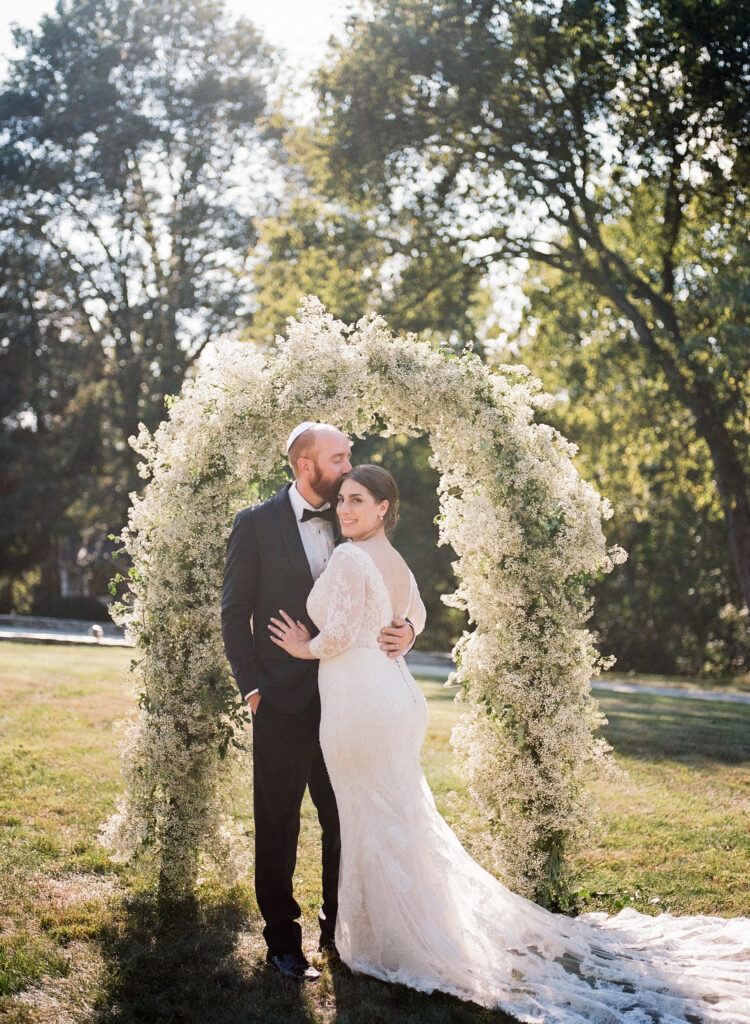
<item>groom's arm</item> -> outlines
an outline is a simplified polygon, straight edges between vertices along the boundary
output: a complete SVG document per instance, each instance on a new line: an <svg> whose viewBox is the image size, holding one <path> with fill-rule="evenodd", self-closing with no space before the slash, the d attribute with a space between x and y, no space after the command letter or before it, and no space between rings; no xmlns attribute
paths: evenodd
<svg viewBox="0 0 750 1024"><path fill-rule="evenodd" d="M245 510L237 515L227 545L221 609L222 629L225 651L235 679L243 700L258 687L258 671L253 633L251 627L251 619L255 610L259 569L259 550L256 524L250 510Z"/></svg>
<svg viewBox="0 0 750 1024"><path fill-rule="evenodd" d="M392 658L396 658L407 653L413 646L416 639L416 630L409 619L398 618L393 620L390 625L381 629L378 639L380 648Z"/></svg>
<svg viewBox="0 0 750 1024"><path fill-rule="evenodd" d="M410 590L409 606L404 617L394 619L390 625L381 629L378 639L381 649L387 653L390 658L395 658L406 654L414 645L417 635L423 631L426 620L426 613L425 608L417 588L414 584Z"/></svg>

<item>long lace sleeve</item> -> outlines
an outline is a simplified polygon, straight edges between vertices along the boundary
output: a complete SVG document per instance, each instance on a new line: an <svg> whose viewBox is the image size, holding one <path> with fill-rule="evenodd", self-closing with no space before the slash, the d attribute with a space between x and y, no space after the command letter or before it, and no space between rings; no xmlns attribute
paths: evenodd
<svg viewBox="0 0 750 1024"><path fill-rule="evenodd" d="M316 658L323 660L332 658L353 646L362 623L365 601L365 573L362 563L343 545L336 549L326 569L316 583L308 603L313 619L320 628L320 632L310 643L310 652Z"/></svg>
<svg viewBox="0 0 750 1024"><path fill-rule="evenodd" d="M415 636L417 636L423 631L426 620L426 610L418 589L415 579L411 575L409 606L405 617L412 623L415 631Z"/></svg>

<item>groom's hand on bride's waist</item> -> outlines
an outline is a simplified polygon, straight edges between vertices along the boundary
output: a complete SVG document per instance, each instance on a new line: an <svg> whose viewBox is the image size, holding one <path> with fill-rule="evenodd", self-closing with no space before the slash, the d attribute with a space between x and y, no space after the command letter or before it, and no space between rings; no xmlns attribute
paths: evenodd
<svg viewBox="0 0 750 1024"><path fill-rule="evenodd" d="M402 618L397 618L388 626L382 628L378 637L380 648L392 658L399 657L408 651L414 643L416 635L413 626L409 621Z"/></svg>

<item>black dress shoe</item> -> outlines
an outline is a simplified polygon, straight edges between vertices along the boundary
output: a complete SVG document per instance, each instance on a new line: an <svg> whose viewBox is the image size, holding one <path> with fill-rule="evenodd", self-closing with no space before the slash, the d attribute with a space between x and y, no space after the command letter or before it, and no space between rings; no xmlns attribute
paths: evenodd
<svg viewBox="0 0 750 1024"><path fill-rule="evenodd" d="M276 954L269 952L265 961L283 975L301 981L310 981L317 980L320 976L320 972L309 963L301 952L291 952Z"/></svg>

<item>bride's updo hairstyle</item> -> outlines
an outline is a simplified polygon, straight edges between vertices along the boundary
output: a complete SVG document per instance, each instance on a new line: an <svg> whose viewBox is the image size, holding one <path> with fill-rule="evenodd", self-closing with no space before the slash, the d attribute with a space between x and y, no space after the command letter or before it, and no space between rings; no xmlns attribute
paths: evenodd
<svg viewBox="0 0 750 1024"><path fill-rule="evenodd" d="M363 464L354 467L340 479L339 488L346 480L353 480L362 485L373 497L377 503L388 500L389 505L383 521L385 532L390 533L395 527L398 521L399 501L399 494L395 480L389 472L380 466L369 464Z"/></svg>

